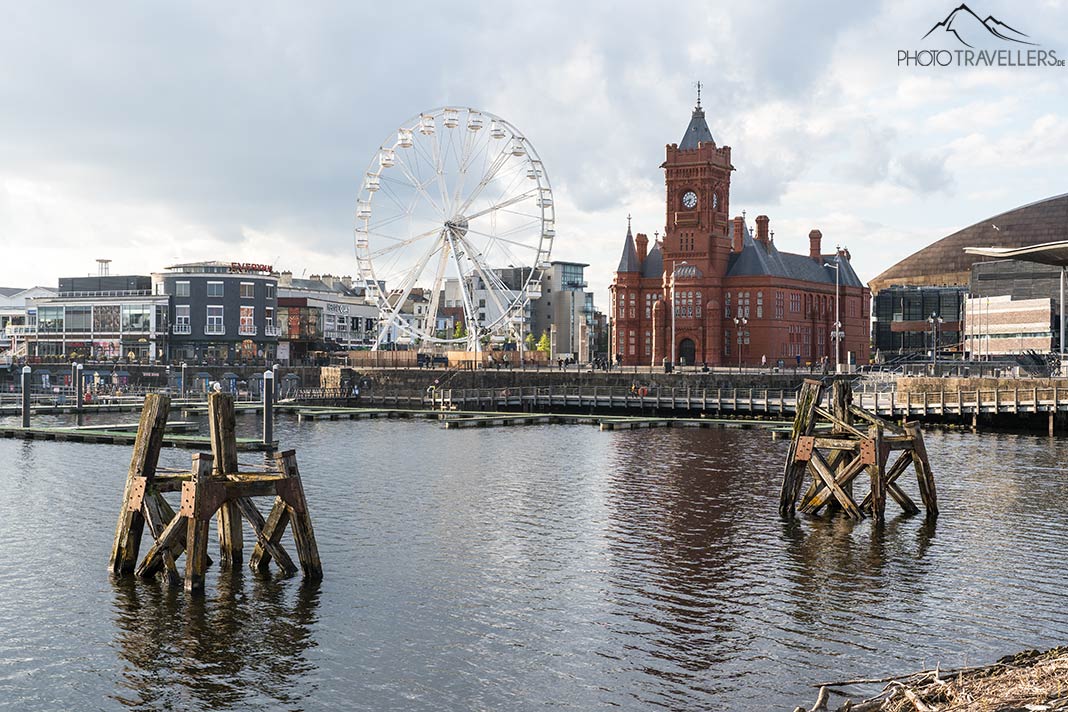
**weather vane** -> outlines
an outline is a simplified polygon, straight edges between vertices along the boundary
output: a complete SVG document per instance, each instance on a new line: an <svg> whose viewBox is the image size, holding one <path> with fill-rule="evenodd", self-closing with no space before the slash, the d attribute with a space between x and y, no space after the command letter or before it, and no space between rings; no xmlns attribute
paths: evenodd
<svg viewBox="0 0 1068 712"><path fill-rule="evenodd" d="M701 108L701 95L702 83L698 80L695 84L697 91L697 108Z"/></svg>
<svg viewBox="0 0 1068 712"><path fill-rule="evenodd" d="M631 215L629 212L627 217L628 223L628 233L631 229Z"/></svg>

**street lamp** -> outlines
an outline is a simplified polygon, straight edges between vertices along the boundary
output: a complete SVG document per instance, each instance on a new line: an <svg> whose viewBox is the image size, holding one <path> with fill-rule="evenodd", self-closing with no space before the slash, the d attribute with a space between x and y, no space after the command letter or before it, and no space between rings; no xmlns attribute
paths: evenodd
<svg viewBox="0 0 1068 712"><path fill-rule="evenodd" d="M835 344L835 372L840 373L840 342L842 337L844 337L844 333L841 329L842 325L840 319L840 272L839 257L836 253L834 264L828 263L824 263L824 267L835 269L835 315L834 330L831 334Z"/></svg>
<svg viewBox="0 0 1068 712"><path fill-rule="evenodd" d="M736 326L738 347L738 356L739 372L741 372L742 368L743 335L740 327L747 325L747 319L743 317L735 317L733 320Z"/></svg>
<svg viewBox="0 0 1068 712"><path fill-rule="evenodd" d="M672 341L671 350L671 364L674 369L676 361L676 315L678 310L676 302L676 293L675 288L676 276L678 268L688 264L685 260L675 265L673 268L671 280L671 295L672 309L671 332Z"/></svg>
<svg viewBox="0 0 1068 712"><path fill-rule="evenodd" d="M944 323L944 319L939 315L933 312L927 320L931 326L932 334L932 365L936 367L937 363L938 333L939 325Z"/></svg>

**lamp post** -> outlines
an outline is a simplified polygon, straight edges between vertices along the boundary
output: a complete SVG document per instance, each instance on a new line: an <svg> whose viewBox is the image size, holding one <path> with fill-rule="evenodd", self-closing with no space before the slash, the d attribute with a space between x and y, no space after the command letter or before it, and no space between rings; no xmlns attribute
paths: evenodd
<svg viewBox="0 0 1068 712"><path fill-rule="evenodd" d="M676 362L676 316L678 311L676 301L676 277L678 268L688 264L685 260L673 266L671 281L671 296L672 308L671 331L672 342L671 349L671 363L673 369Z"/></svg>
<svg viewBox="0 0 1068 712"><path fill-rule="evenodd" d="M840 342L844 334L841 329L842 325L840 319L840 266L838 262L839 258L836 253L834 264L824 262L824 266L835 270L835 315L834 330L831 334L835 344L835 373L840 372Z"/></svg>
<svg viewBox="0 0 1068 712"><path fill-rule="evenodd" d="M184 360L181 364L181 376L180 397L184 399L186 396L187 389L186 382L186 372L187 364Z"/></svg>
<svg viewBox="0 0 1068 712"><path fill-rule="evenodd" d="M939 315L933 312L927 320L931 326L932 336L932 364L935 368L937 364L938 333L939 325L944 323L944 319Z"/></svg>
<svg viewBox="0 0 1068 712"><path fill-rule="evenodd" d="M740 327L745 326L748 320L744 317L735 317L733 320L736 326L738 347L738 358L739 372L741 372L742 368L743 335Z"/></svg>

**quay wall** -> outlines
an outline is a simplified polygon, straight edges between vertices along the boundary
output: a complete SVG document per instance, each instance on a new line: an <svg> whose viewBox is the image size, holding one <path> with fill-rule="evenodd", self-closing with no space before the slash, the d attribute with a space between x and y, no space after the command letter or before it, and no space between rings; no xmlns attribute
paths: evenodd
<svg viewBox="0 0 1068 712"><path fill-rule="evenodd" d="M1068 389L1068 378L1005 378L983 377L899 377L896 382L897 393L954 393L958 390L963 392L988 391L997 390L1007 392L1017 390L1022 394L1033 389Z"/></svg>

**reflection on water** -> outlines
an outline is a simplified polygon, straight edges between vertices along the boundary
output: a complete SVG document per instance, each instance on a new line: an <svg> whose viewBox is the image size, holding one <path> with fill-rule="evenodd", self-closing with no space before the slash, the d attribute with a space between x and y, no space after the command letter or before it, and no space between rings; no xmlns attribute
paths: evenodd
<svg viewBox="0 0 1068 712"><path fill-rule="evenodd" d="M788 709L811 698L811 684L822 679L873 676L941 664L945 667L988 661L1022 648L1061 645L1068 637L1063 553L1068 543L1068 442L1022 435L927 434L942 512L938 521L892 515L881 527L840 517L780 521L776 512L785 444L753 431L673 430L601 432L581 425L444 431L432 423L395 421L281 422L277 435L297 448L326 576L315 589L293 580L210 571L206 597L198 600L152 582L109 581L105 569L130 450L110 446L0 440L0 700L18 709L353 709L380 710L505 709ZM188 451L164 450L163 465L188 467ZM239 435L253 435L258 420L239 416Z"/></svg>
<svg viewBox="0 0 1068 712"><path fill-rule="evenodd" d="M192 597L175 588L126 579L114 581L117 650L124 662L121 687L112 698L127 707L137 709L181 708L226 709L269 700L273 709L299 708L298 679L314 671L306 652L315 645L311 630L317 620L319 586L258 576L226 573L217 577L213 588L206 597Z"/></svg>

